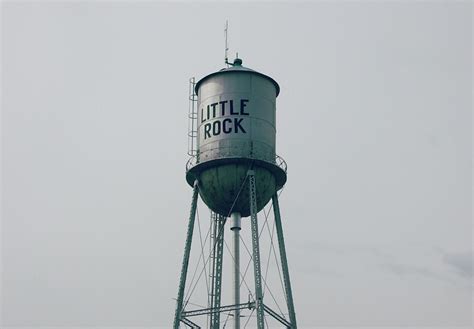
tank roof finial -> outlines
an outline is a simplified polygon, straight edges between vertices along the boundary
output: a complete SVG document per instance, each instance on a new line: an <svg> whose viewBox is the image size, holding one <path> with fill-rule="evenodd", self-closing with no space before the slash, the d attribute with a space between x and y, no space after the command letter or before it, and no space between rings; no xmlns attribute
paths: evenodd
<svg viewBox="0 0 474 329"><path fill-rule="evenodd" d="M234 59L233 66L242 66L242 59L241 59L237 57L237 58Z"/></svg>

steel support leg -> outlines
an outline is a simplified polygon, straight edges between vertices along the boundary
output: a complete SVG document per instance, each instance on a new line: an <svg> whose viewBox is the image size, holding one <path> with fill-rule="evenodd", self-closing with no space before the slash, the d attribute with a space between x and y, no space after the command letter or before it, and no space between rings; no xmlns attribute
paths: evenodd
<svg viewBox="0 0 474 329"><path fill-rule="evenodd" d="M224 216L215 214L215 227L214 232L215 236L213 240L211 240L213 244L213 261L211 295L211 309L219 309L221 305L221 297L222 275L223 262L224 242L224 226L226 219ZM220 323L220 312L211 313L210 329L219 329Z"/></svg>
<svg viewBox="0 0 474 329"><path fill-rule="evenodd" d="M211 215L210 236L210 256L209 263L209 278L210 290L208 298L209 302L209 307L212 308L214 304L214 295L215 269L216 247L218 231L218 214L214 212L210 211ZM214 320L212 311L209 315L209 322L211 327Z"/></svg>
<svg viewBox="0 0 474 329"><path fill-rule="evenodd" d="M198 193L198 185L196 180L194 186L190 213L187 231L187 235L186 239L183 259L181 272L180 277L178 293L173 328L175 329L179 329L179 327L183 305L184 292L186 281L187 272L189 263L189 259L191 248L194 225L197 205Z"/></svg>
<svg viewBox="0 0 474 329"><path fill-rule="evenodd" d="M284 240L282 227L281 220L279 204L277 193L276 192L272 198L274 213L278 242L283 274L286 297L289 316L291 324L291 328L297 328L297 324L293 300L287 259Z"/></svg>
<svg viewBox="0 0 474 329"><path fill-rule="evenodd" d="M261 267L260 262L259 239L259 235L257 217L257 208L255 176L253 170L249 170L248 173L249 183L250 201L251 223L252 242L253 252L254 273L255 281L256 312L257 318L257 329L264 329L264 306L263 301L262 286Z"/></svg>

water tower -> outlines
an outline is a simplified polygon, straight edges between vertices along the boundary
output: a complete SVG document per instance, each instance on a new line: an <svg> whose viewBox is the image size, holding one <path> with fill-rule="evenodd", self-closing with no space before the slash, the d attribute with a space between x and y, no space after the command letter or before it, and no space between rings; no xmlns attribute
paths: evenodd
<svg viewBox="0 0 474 329"><path fill-rule="evenodd" d="M233 63L227 63L228 67L205 76L196 83L191 79L190 105L190 152L191 157L186 166L186 180L193 189L193 193L173 327L177 329L183 324L192 328L201 328L193 320L193 316L208 315L208 328L220 328L220 313L231 312L232 316L233 328L240 328L241 314L242 309L251 309L255 311L257 328L261 329L266 327L265 317L271 317L288 328L297 328L277 193L284 185L287 179L286 164L275 152L276 136L276 99L281 89L275 80L266 75L242 66L242 59L236 58ZM213 213L213 220L209 270L212 278L209 282L211 292L207 307L189 310L185 306L184 296L196 213L197 202L199 196ZM259 224L257 215L271 199L276 231L287 312L285 316L276 312L266 305L262 291L262 274L259 241ZM251 258L253 262L254 290L248 302L241 303L240 288L241 284L240 257L241 225L243 217L250 217L251 237ZM221 306L224 230L226 223L231 230L233 256L231 261L232 265L233 285L232 304Z"/></svg>

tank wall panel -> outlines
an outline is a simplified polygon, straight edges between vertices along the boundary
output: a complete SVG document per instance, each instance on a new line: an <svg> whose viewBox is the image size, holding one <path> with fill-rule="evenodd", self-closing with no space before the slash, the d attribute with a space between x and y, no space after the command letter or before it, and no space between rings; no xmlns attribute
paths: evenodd
<svg viewBox="0 0 474 329"><path fill-rule="evenodd" d="M229 72L210 77L200 84L198 94L198 163L226 157L243 157L254 158L270 162L275 162L275 134L276 88L270 80L250 72Z"/></svg>

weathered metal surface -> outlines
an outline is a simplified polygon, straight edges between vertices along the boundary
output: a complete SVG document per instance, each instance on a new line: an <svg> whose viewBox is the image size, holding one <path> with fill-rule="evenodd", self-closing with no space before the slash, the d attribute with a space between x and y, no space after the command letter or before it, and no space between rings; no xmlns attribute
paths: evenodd
<svg viewBox="0 0 474 329"><path fill-rule="evenodd" d="M221 305L222 276L224 245L224 226L227 219L221 215L213 214L213 231L211 235L211 243L213 247L210 257L211 257L211 296L210 301L211 308L218 309ZM220 325L220 313L210 313L210 329L219 329Z"/></svg>
<svg viewBox="0 0 474 329"><path fill-rule="evenodd" d="M237 212L241 213L242 217L248 217L250 214L250 206L248 182L246 179L249 165L237 163L230 163L211 167L200 172L200 195L204 202L214 211L225 216L229 216L231 212ZM257 195L257 205L258 211L262 209L274 193L276 189L276 184L274 176L268 169L258 167L254 169L259 191Z"/></svg>
<svg viewBox="0 0 474 329"><path fill-rule="evenodd" d="M233 231L234 262L233 280L234 294L234 305L220 306L223 239L216 237L214 245L219 245L211 253L211 290L209 308L191 311L185 311L182 307L182 296L186 275L181 275L174 329L180 321L189 326L195 325L187 317L210 314L210 328L218 328L220 324L219 313L229 311L233 311L235 329L240 327L240 310L244 308L255 309L257 329L263 329L265 325L265 313L288 328L296 328L296 321L280 216L277 192L287 181L286 162L276 155L275 147L276 131L276 98L279 92L279 86L272 78L241 66L241 60L235 59L233 67L209 74L197 83L195 89L197 96L197 114L193 109L192 137L196 137L196 149L189 154L193 155L186 165L186 180L191 186L195 186L183 266L183 270L187 269L187 261L189 257L190 239L195 213L195 201L198 192L202 199L215 214L223 221L232 214L231 227ZM272 197L285 284L285 291L289 315L289 321L263 304L262 278L257 214L268 202ZM255 290L251 301L246 304L240 304L240 289L239 244L240 216L245 217L250 216L252 243L252 257L254 268ZM199 182L199 189L196 188L195 182Z"/></svg>
<svg viewBox="0 0 474 329"><path fill-rule="evenodd" d="M221 313L234 310L237 308L240 309L248 309L250 310L255 308L255 303L253 302L247 302L249 303L244 303L236 305L230 305L222 306L216 309L217 308L207 308L188 311L184 311L182 314L184 319L186 317L198 316L207 314L220 312Z"/></svg>
<svg viewBox="0 0 474 329"><path fill-rule="evenodd" d="M287 258L285 245L280 212L279 202L277 193L272 197L274 215L276 228L281 261L284 281L285 291L288 310L291 324L291 328L297 329L297 324L292 291Z"/></svg>
<svg viewBox="0 0 474 329"><path fill-rule="evenodd" d="M236 157L255 158L271 162L275 162L275 135L276 87L269 78L256 74L252 71L236 71L235 69L222 71L216 74L198 82L196 89L198 96L198 163L224 157Z"/></svg>
<svg viewBox="0 0 474 329"><path fill-rule="evenodd" d="M234 258L233 266L234 264L233 273L233 284L234 288L233 301L236 305L240 304L240 241L241 219L241 214L235 212L231 214L230 228L233 232L233 260ZM235 309L233 315L234 328L240 329L240 309Z"/></svg>
<svg viewBox="0 0 474 329"><path fill-rule="evenodd" d="M257 211L261 210L277 190L283 186L286 181L286 164L275 154L275 136L276 98L279 92L279 86L272 78L238 65L211 74L200 80L196 85L196 92L198 96L197 141L197 155L187 165L187 180L189 184L197 178L200 182L200 195L210 209L224 216L229 216L231 212L240 212L244 218L250 215L248 185L242 186L251 167L255 170L255 179L259 188L257 198Z"/></svg>
<svg viewBox="0 0 474 329"><path fill-rule="evenodd" d="M252 252L252 256L254 267L255 291L256 314L257 316L257 329L263 329L265 324L264 321L264 309L263 300L262 283L261 268L260 259L259 236L259 231L258 229L256 196L257 192L256 189L255 174L253 170L248 171L250 197L251 215Z"/></svg>
<svg viewBox="0 0 474 329"><path fill-rule="evenodd" d="M185 289L187 273L189 262L189 258L191 249L194 226L195 219L196 215L197 202L198 198L198 183L199 182L195 181L194 186L188 225L183 259L181 272L180 277L177 300L173 328L175 329L179 329L179 324L181 320L183 308L184 289Z"/></svg>

